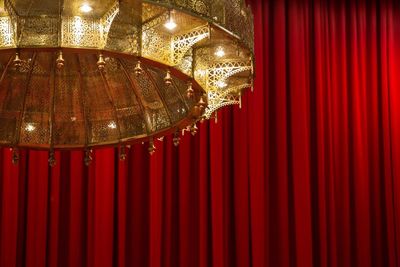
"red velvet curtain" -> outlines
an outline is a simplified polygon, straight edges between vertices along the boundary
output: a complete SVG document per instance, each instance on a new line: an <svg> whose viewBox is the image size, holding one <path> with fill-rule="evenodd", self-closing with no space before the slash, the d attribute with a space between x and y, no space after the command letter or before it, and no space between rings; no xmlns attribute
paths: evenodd
<svg viewBox="0 0 400 267"><path fill-rule="evenodd" d="M256 37L256 80L254 93L248 93L244 96L242 109L230 108L219 113L217 125L213 121L201 124L197 137L185 135L178 149L173 146L171 137L156 143L157 151L152 157L148 155L146 145L136 145L131 149L125 162L119 162L117 151L112 148L95 151L94 161L88 169L84 166L82 152L64 152L56 154L58 162L55 168L48 168L46 152L24 151L18 166L11 165L11 152L4 148L0 154L0 266L110 267L115 266L219 267L354 266L400 266L400 4L396 1L351 1L315 0L253 1Z"/></svg>

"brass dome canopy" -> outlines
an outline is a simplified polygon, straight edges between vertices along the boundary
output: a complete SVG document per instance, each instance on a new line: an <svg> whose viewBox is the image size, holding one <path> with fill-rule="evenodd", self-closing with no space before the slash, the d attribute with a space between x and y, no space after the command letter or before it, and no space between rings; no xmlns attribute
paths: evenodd
<svg viewBox="0 0 400 267"><path fill-rule="evenodd" d="M64 60L64 66L60 69L56 66L57 52L19 50L20 66L14 67L14 53L10 51L0 53L0 70L3 74L0 83L0 103L2 103L0 114L0 144L6 146L51 149L66 149L123 143L141 140L149 136L159 136L171 130L178 130L194 123L202 115L197 104L203 94L201 87L197 86L195 97L191 98L185 97L188 86L184 74L176 72L177 76L171 75L172 82L170 86L165 86L166 69L157 67L143 59L141 63L142 73L139 75L134 72L138 60L104 55L105 68L101 72L97 66L98 58L97 54L64 52L62 56L69 60Z"/></svg>
<svg viewBox="0 0 400 267"><path fill-rule="evenodd" d="M14 147L25 147L51 150L56 149L89 148L101 145L120 144L146 140L184 129L203 118L209 119L218 108L240 103L241 91L253 85L253 20L251 10L244 6L243 0L64 0L0 0L0 68L1 72L0 89L0 145Z"/></svg>

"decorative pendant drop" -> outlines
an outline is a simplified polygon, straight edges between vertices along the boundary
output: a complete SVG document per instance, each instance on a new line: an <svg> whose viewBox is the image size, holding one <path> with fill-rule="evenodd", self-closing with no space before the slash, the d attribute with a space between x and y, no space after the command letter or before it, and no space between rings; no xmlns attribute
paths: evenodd
<svg viewBox="0 0 400 267"><path fill-rule="evenodd" d="M19 163L20 157L18 148L13 148L12 151L12 163L13 165L17 165Z"/></svg>
<svg viewBox="0 0 400 267"><path fill-rule="evenodd" d="M58 55L58 57L56 61L56 65L57 69L62 69L64 66L65 60L63 58L62 51L60 51Z"/></svg>
<svg viewBox="0 0 400 267"><path fill-rule="evenodd" d="M22 66L22 61L19 56L19 53L17 52L13 61L14 67L17 69Z"/></svg>
<svg viewBox="0 0 400 267"><path fill-rule="evenodd" d="M155 145L154 144L154 140L152 139L150 139L149 144L148 151L150 155L153 155L155 153L156 149Z"/></svg>
<svg viewBox="0 0 400 267"><path fill-rule="evenodd" d="M180 142L180 132L178 131L176 132L175 132L173 140L174 146L177 146L175 147L179 146Z"/></svg>
<svg viewBox="0 0 400 267"><path fill-rule="evenodd" d="M192 85L192 84L190 81L188 84L188 88L186 92L186 95L188 99L192 99L194 96L194 91Z"/></svg>
<svg viewBox="0 0 400 267"><path fill-rule="evenodd" d="M138 61L134 69L134 72L136 76L138 76L142 74L143 72L143 70L141 66L141 62L139 61Z"/></svg>
<svg viewBox="0 0 400 267"><path fill-rule="evenodd" d="M194 136L197 134L198 130L198 128L196 124L195 123L192 127L191 125L190 131L193 137Z"/></svg>
<svg viewBox="0 0 400 267"><path fill-rule="evenodd" d="M121 146L119 152L119 158L121 161L125 161L127 157L126 148L126 146Z"/></svg>
<svg viewBox="0 0 400 267"><path fill-rule="evenodd" d="M171 72L168 70L166 75L164 79L165 84L168 86L172 85L172 81Z"/></svg>
<svg viewBox="0 0 400 267"><path fill-rule="evenodd" d="M104 71L106 63L104 59L104 58L103 54L100 54L97 62L98 69L101 71Z"/></svg>
<svg viewBox="0 0 400 267"><path fill-rule="evenodd" d="M51 150L49 153L49 157L48 162L50 166L51 167L55 167L56 163L57 163L56 161L55 154L54 150Z"/></svg>
<svg viewBox="0 0 400 267"><path fill-rule="evenodd" d="M93 160L92 153L93 152L92 149L86 149L85 152L84 162L86 166L90 166L90 164L91 164Z"/></svg>

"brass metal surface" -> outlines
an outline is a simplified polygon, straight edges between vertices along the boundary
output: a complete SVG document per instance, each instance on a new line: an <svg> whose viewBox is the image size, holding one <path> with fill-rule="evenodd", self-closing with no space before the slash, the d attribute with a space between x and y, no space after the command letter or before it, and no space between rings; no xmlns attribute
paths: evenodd
<svg viewBox="0 0 400 267"><path fill-rule="evenodd" d="M250 8L246 7L242 0L4 0L0 4L0 145L14 147L26 147L42 149L70 149L132 142L162 135L168 132L174 133L191 125L202 118L209 119L216 110L228 105L239 104L242 91L252 86L253 78L253 18ZM84 12L81 7L85 4L92 8L91 12ZM172 21L176 27L167 28L166 23Z"/></svg>

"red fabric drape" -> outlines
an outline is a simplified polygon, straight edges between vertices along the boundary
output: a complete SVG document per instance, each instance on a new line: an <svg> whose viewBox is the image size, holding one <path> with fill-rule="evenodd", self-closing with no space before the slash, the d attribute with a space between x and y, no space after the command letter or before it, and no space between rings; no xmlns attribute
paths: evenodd
<svg viewBox="0 0 400 267"><path fill-rule="evenodd" d="M254 93L244 95L242 110L234 108L219 112L218 123L203 123L196 138L185 135L179 148L175 148L170 137L157 144L157 153L150 158L146 146L136 145L131 149L125 162L119 162L117 151L111 148L95 151L94 161L88 169L84 166L82 152L57 152L58 165L54 168L48 168L46 152L24 151L19 166L11 165L11 152L4 148L0 154L0 267L28 266L110 267L114 266L165 267L298 266L361 266L400 266L400 5L395 1L335 1L315 0L253 1L256 38L256 80Z"/></svg>

